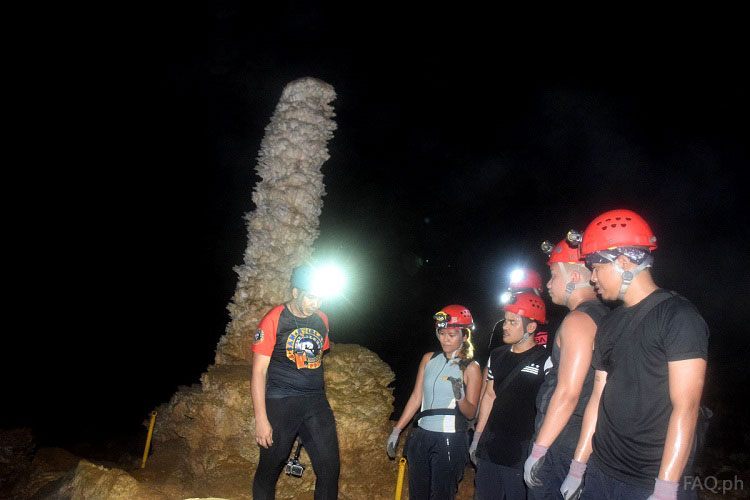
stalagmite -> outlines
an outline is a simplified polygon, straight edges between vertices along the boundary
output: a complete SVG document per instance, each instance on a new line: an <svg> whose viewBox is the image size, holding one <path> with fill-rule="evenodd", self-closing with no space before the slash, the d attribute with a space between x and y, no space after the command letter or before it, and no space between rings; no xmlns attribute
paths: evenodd
<svg viewBox="0 0 750 500"><path fill-rule="evenodd" d="M171 472L162 481L165 488L175 489L179 481L185 494L234 498L250 498L252 476L258 461L258 447L254 438L254 422L250 387L253 334L260 319L270 308L289 299L290 270L309 259L318 231L324 188L321 166L328 158L327 143L335 128L331 103L335 96L333 88L322 81L306 78L291 83L285 88L263 139L256 169L261 179L252 193L256 209L247 215L248 241L243 264L235 269L239 277L237 287L229 308L231 320L217 347L215 363L202 375L200 385L181 389L169 402L158 409L159 415L154 435L154 452L147 468ZM359 346L334 343L329 354L324 358L326 389L337 423L341 453L341 498L391 498L398 468L386 458L381 445L390 428L388 418L392 410L392 389L387 387L395 378L391 369L373 353ZM277 498L311 498L314 487L314 473L309 466L302 479L282 476L277 487ZM133 474L137 478L159 480L145 472ZM303 451L302 461L310 466L309 458ZM331 337L335 342L335 317Z"/></svg>

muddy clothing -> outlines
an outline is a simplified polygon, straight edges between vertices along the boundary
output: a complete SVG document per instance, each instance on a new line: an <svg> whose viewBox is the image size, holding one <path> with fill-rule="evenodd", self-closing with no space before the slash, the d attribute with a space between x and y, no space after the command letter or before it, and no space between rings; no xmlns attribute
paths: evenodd
<svg viewBox="0 0 750 500"><path fill-rule="evenodd" d="M299 395L324 394L324 384L322 360L323 352L329 348L328 329L328 320L326 315L319 311L305 318L295 317L286 305L279 305L267 313L261 321L255 333L253 351L272 357L268 367L266 389L266 398L278 398Z"/></svg>
<svg viewBox="0 0 750 500"><path fill-rule="evenodd" d="M594 378L594 370L591 366L586 375L577 404L569 420L555 441L556 446L563 450L569 450L571 454L575 451L580 433L584 413L593 388ZM545 363L545 376L544 381L537 395L536 402L537 413L535 423L535 436L539 432L544 420L551 399L557 387L561 350L557 343L553 341L551 356ZM608 313L609 309L600 301L595 299L579 304L575 310L587 314L594 322L598 328L603 317ZM555 337L560 333L558 328Z"/></svg>
<svg viewBox="0 0 750 500"><path fill-rule="evenodd" d="M695 307L687 299L675 294L657 304L634 326L633 321L640 309L647 307L661 295L670 293L660 288L632 307L619 306L604 318L597 334L592 364L595 369L607 372L607 381L601 397L593 443L593 454L597 464L604 474L626 483L652 488L659 471L672 407L669 390L668 362L700 358L706 359L709 334L707 325Z"/></svg>

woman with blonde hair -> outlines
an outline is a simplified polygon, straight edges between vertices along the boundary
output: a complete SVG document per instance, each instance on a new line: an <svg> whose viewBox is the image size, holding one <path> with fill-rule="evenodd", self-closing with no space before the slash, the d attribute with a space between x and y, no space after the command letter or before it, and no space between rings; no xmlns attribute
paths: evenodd
<svg viewBox="0 0 750 500"><path fill-rule="evenodd" d="M399 435L416 414L417 426L413 429L405 446L409 462L409 491L411 500L435 498L454 499L468 459L468 421L475 417L481 384L481 371L478 363L473 360L473 346L471 342L471 333L474 327L472 315L466 307L454 304L446 306L434 315L436 334L442 350L427 353L422 357L413 391L402 414L387 441L387 453L394 459Z"/></svg>

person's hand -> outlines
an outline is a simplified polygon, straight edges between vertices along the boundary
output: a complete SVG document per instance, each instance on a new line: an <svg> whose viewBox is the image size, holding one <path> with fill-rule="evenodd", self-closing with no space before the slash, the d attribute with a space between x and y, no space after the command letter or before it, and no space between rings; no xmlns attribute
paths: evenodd
<svg viewBox="0 0 750 500"><path fill-rule="evenodd" d="M655 485L653 493L649 496L647 500L676 500L679 486L679 483L670 481L662 480L657 478L655 481Z"/></svg>
<svg viewBox="0 0 750 500"><path fill-rule="evenodd" d="M446 379L451 382L454 395L457 402L462 400L465 396L464 389L464 385L463 380L455 377L450 376Z"/></svg>
<svg viewBox="0 0 750 500"><path fill-rule="evenodd" d="M393 429L387 440L386 451L388 455L391 459L395 458L397 444L401 431L398 427L393 427Z"/></svg>
<svg viewBox="0 0 750 500"><path fill-rule="evenodd" d="M270 423L267 419L265 420L256 420L255 427L255 435L257 443L264 448L268 448L273 445L273 430Z"/></svg>
<svg viewBox="0 0 750 500"><path fill-rule="evenodd" d="M474 432L474 436L471 444L469 448L469 453L471 462L476 466L477 464L476 456L476 452L477 446L481 436L482 432Z"/></svg>
<svg viewBox="0 0 750 500"><path fill-rule="evenodd" d="M571 461L571 465L569 471L560 488L560 492L565 500L578 500L582 494L583 488L583 477L587 465L574 459Z"/></svg>
<svg viewBox="0 0 750 500"><path fill-rule="evenodd" d="M529 488L542 486L542 482L538 476L540 470L544 463L548 447L543 446L535 443L529 456L524 464L524 480Z"/></svg>

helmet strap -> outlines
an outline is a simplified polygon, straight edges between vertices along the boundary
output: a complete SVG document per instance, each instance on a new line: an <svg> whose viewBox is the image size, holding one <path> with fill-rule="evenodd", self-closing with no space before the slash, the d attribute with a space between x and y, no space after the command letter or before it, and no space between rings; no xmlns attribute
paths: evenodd
<svg viewBox="0 0 750 500"><path fill-rule="evenodd" d="M625 270L613 259L607 257L612 263L616 271L620 274L622 281L618 295L618 300L624 300L625 295L633 279L642 271L647 268L652 266L653 260L653 256L649 255L641 263L631 270Z"/></svg>
<svg viewBox="0 0 750 500"><path fill-rule="evenodd" d="M559 268L563 276L564 281L566 282L564 303L563 305L567 307L569 299L571 295L576 289L583 288L589 288L592 286L588 283L582 282L578 283L574 283L570 280L566 269L564 263L558 261Z"/></svg>

